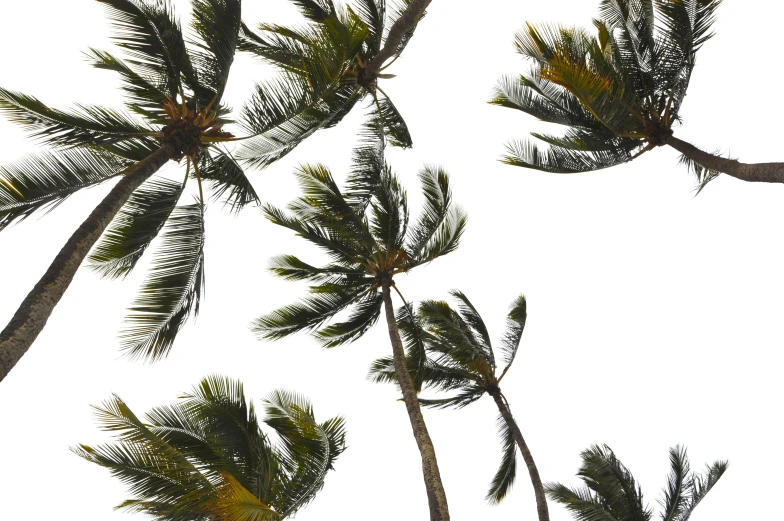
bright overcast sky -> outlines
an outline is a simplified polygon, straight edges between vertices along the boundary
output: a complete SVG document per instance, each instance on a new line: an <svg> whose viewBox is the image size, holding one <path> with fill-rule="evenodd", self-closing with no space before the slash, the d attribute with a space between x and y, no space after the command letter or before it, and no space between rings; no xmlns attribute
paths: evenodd
<svg viewBox="0 0 784 521"><path fill-rule="evenodd" d="M497 77L527 69L510 42L524 22L557 21L588 26L597 12L597 0L434 2L403 57L388 71L398 76L382 83L406 119L414 139L413 150L390 152L390 160L409 192L414 213L420 207L416 174L423 163L440 163L451 173L456 199L469 213L469 225L460 250L397 280L409 300L446 298L448 289L460 288L472 299L496 339L500 337L507 306L521 291L528 299L529 316L518 359L502 385L545 480L575 485L580 451L594 443L608 443L639 480L649 503L655 507L668 469L667 448L686 443L694 469L716 459L730 459L730 470L693 516L694 521L769 519L782 483L781 427L784 266L782 186L744 183L723 175L693 198L694 180L678 162L675 150L657 149L631 164L595 173L561 176L505 166L497 161L506 141L544 127L524 114L486 104ZM372 360L391 352L383 321L357 343L327 351L304 335L273 343L257 341L247 327L254 318L303 295L305 286L274 279L266 270L269 257L287 252L317 261L320 254L292 233L269 224L255 207L235 218L214 202L207 211L206 296L198 319L183 329L168 360L149 366L119 356L116 333L146 270L145 261L124 281L105 281L86 269L79 272L35 344L0 386L0 519L53 518L98 521L142 519L111 509L127 497L123 486L104 470L69 453L69 445L103 441L89 408L117 392L138 413L173 400L207 374L218 373L241 379L255 401L281 386L310 396L320 420L339 413L347 418L348 447L318 498L298 515L300 520L359 519L382 521L427 519L427 508L419 458L403 406L393 388L369 383L364 376ZM778 2L728 1L720 9L715 37L701 51L676 135L708 150L721 150L745 162L783 161L775 100L783 8ZM89 47L109 48L102 6L91 0L5 2L0 44L0 86L34 95L53 107L66 108L78 102L121 106L113 74L89 68L80 53ZM502 506L489 507L483 499L500 457L493 401L486 397L462 411L426 411L454 521L535 519L534 494L520 458L517 485ZM0 327L4 326L65 241L109 189L106 185L79 193L45 217L37 215L0 233ZM304 162L323 162L342 181L362 114L357 109L336 128L318 133L275 166L248 173L262 199L282 206L299 194L291 171ZM235 62L227 98L238 109L254 84L271 73L262 63L242 57ZM245 22L287 23L298 18L285 0L245 0ZM0 120L0 165L37 149L17 127ZM563 508L551 504L552 521L571 519ZM187 21L188 0L178 0L179 14Z"/></svg>

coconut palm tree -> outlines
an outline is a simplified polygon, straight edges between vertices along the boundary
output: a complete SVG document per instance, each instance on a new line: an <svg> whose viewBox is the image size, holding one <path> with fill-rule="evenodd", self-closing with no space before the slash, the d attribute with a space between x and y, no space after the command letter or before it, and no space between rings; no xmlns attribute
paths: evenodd
<svg viewBox="0 0 784 521"><path fill-rule="evenodd" d="M559 483L546 484L549 499L560 503L570 511L576 520L582 521L611 519L615 521L649 521L654 513L644 503L641 489L630 472L618 459L610 448L605 445L591 447L581 454L583 462L577 475L585 482L585 487L571 489ZM695 508L713 487L729 466L727 461L717 461L706 467L706 472L702 475L691 472L685 448L678 446L670 449L670 471L666 488L659 503L662 508L660 515L663 521L687 521Z"/></svg>
<svg viewBox="0 0 784 521"><path fill-rule="evenodd" d="M697 177L700 190L721 172L745 181L784 183L784 163L746 164L703 151L673 135L673 126L682 121L679 114L695 64L696 53L712 35L711 30L721 0L601 0L595 35L583 29L551 25L528 25L516 35L515 46L519 53L533 62L530 73L501 79L490 103L523 111L544 121L568 126L563 136L532 133L550 147L544 151L528 140L509 143L503 160L507 164L557 173L570 173L596 170L628 162L659 146L668 145L682 153L681 159Z"/></svg>
<svg viewBox="0 0 784 521"><path fill-rule="evenodd" d="M379 79L393 77L383 71L400 57L431 0L359 0L337 8L332 0L292 0L308 22L303 27L288 27L271 24L260 24L256 33L243 24L240 47L271 64L282 72L279 78L259 85L255 94L242 111L244 129L254 138L244 142L237 155L250 164L263 167L282 157L319 129L333 127L360 101L367 98L380 115L390 144L406 148L411 146L412 142L405 122L395 106L378 84Z"/></svg>
<svg viewBox="0 0 784 521"><path fill-rule="evenodd" d="M290 229L327 252L331 261L323 267L313 266L290 254L273 259L271 269L274 274L289 280L305 280L311 283L310 296L297 303L285 306L256 320L253 328L264 339L279 339L300 331L310 331L327 348L357 340L373 326L384 308L393 353L394 365L422 462L431 520L444 521L450 519L433 446L416 397L417 389L406 370L403 346L395 318L391 295L393 289L400 294L394 278L456 249L467 219L459 208L453 207L448 175L439 168L427 167L420 172L424 195L424 211L410 227L406 193L384 160L382 124L377 123L365 133L363 145L354 152L352 170L348 176L346 192L341 192L328 169L320 165L302 166L296 174L304 194L289 205L289 212L267 205L263 210L270 221ZM328 323L336 314L348 311L346 320Z"/></svg>
<svg viewBox="0 0 784 521"><path fill-rule="evenodd" d="M80 457L109 469L111 474L127 484L133 497L117 507L130 512L142 512L160 520L201 521L220 520L249 521L278 521L292 516L313 499L323 486L326 476L345 447L343 417L334 417L322 423L316 422L311 404L299 395L284 391L275 391L265 400L266 416L263 420L277 435L279 442L274 444L261 428L252 403L247 403L241 381L211 375L204 379L189 393L183 395L172 405L153 408L143 421L116 395L95 410L102 429L116 434L118 442L93 447L82 444L72 449Z"/></svg>
<svg viewBox="0 0 784 521"><path fill-rule="evenodd" d="M504 368L497 372L496 359L487 329L481 317L467 297L460 291L455 290L450 293L458 301L458 310L453 310L446 301L426 301L421 303L418 312L411 312L411 306L401 308L398 313L398 323L407 342L409 357L409 367L422 369L420 379L425 387L442 391L458 391L453 396L437 399L418 399L422 405L440 408L452 407L463 408L487 394L493 398L500 413L498 424L503 446L502 460L487 495L487 499L497 504L506 496L516 478L516 446L525 461L534 490L539 521L549 521L549 516L544 489L534 459L512 414L507 400L501 391L500 384L515 358L527 317L525 297L521 295L514 300L508 313L506 329L501 341L501 351ZM392 359L382 358L373 363L369 377L378 382L397 382ZM421 362L420 358L423 351L431 356Z"/></svg>
<svg viewBox="0 0 784 521"><path fill-rule="evenodd" d="M81 189L119 178L118 182L69 239L36 286L32 289L0 336L0 381L4 378L32 344L90 250L90 267L106 278L124 277L132 270L153 239L163 230L161 245L153 258L151 272L131 309L121 343L130 354L154 359L166 355L177 333L190 314L197 312L203 284L204 202L203 180L209 182L215 198L222 198L234 211L259 200L238 162L216 145L232 136L221 128L227 122L228 108L221 103L240 30L240 0L195 0L192 4L192 39L186 41L169 0L98 0L106 6L114 31L114 43L126 54L126 60L93 48L86 54L94 66L120 74L127 111L81 105L75 110L64 111L51 108L32 96L0 88L0 111L52 150L24 158L0 169L0 229L58 204ZM184 171L182 181L151 176L170 160L180 163ZM193 178L198 186L198 199L190 204L180 204L187 182Z"/></svg>

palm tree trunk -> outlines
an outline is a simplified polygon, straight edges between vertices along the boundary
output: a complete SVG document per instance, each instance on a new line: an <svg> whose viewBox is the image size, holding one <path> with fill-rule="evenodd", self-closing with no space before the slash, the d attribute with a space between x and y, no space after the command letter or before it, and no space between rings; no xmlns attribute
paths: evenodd
<svg viewBox="0 0 784 521"><path fill-rule="evenodd" d="M402 42L407 33L415 28L432 0L411 0L403 13L395 22L390 29L383 48L379 52L368 64L367 69L377 73L387 60L393 56Z"/></svg>
<svg viewBox="0 0 784 521"><path fill-rule="evenodd" d="M539 473L534 461L520 430L513 417L506 401L502 394L499 392L490 393L496 403L499 410L503 418L512 432L515 440L519 448L528 470L530 478L534 488L539 521L549 521L549 513L544 490Z"/></svg>
<svg viewBox="0 0 784 521"><path fill-rule="evenodd" d="M686 157L708 169L715 170L726 174L744 181L753 182L784 183L784 163L760 163L748 164L714 155L703 151L684 141L672 136L666 138L665 143L680 152Z"/></svg>
<svg viewBox="0 0 784 521"><path fill-rule="evenodd" d="M0 381L2 381L30 347L44 327L50 315L68 287L80 265L102 233L135 190L146 180L163 166L175 153L174 146L165 144L144 160L133 167L131 171L122 178L73 234L58 254L46 272L24 300L11 320L0 335Z"/></svg>
<svg viewBox="0 0 784 521"><path fill-rule="evenodd" d="M415 438L420 452L425 483L429 504L431 521L449 521L449 515L447 501L436 459L435 450L426 427L420 408L418 398L408 371L405 365L405 357L403 345L396 322L390 292L390 285L385 283L382 287L384 305L390 338L393 350L394 367Z"/></svg>

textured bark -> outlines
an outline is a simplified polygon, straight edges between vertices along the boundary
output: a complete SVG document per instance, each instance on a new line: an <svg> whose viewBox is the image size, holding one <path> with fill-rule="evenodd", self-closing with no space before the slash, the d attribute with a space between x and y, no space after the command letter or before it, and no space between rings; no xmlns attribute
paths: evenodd
<svg viewBox="0 0 784 521"><path fill-rule="evenodd" d="M0 382L27 351L44 327L50 315L68 287L80 265L102 233L136 188L164 165L175 153L171 145L164 145L152 154L122 178L72 235L58 254L46 272L24 300L9 323L0 335Z"/></svg>
<svg viewBox="0 0 784 521"><path fill-rule="evenodd" d="M703 151L684 141L672 136L665 138L665 143L680 152L685 156L706 168L721 172L744 181L753 182L784 183L784 163L758 163L748 164L714 155Z"/></svg>
<svg viewBox="0 0 784 521"><path fill-rule="evenodd" d="M431 521L446 521L450 519L446 497L437 463L435 450L426 427L420 408L418 398L412 381L405 365L405 356L404 349L395 318L389 286L383 284L382 291L388 328L393 350L394 367L409 417L416 442L420 452L425 483L429 505Z"/></svg>
<svg viewBox="0 0 784 521"><path fill-rule="evenodd" d="M367 67L370 71L378 72L378 71L388 59L392 57L402 42L406 33L415 28L426 9L432 0L412 0L402 15L395 22L390 29L383 48L380 51L369 63Z"/></svg>
<svg viewBox="0 0 784 521"><path fill-rule="evenodd" d="M491 394L503 418L511 430L527 467L529 474L535 493L538 517L539 521L549 521L549 512L543 485L531 453L519 429L503 396L500 392L495 392Z"/></svg>

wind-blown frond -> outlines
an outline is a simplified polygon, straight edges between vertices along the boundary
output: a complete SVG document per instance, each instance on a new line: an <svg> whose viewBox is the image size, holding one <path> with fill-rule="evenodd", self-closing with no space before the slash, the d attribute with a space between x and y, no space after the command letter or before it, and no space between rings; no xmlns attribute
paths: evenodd
<svg viewBox="0 0 784 521"><path fill-rule="evenodd" d="M383 301L381 293L377 291L368 293L356 302L346 320L331 324L324 328L318 330L315 334L316 339L321 343L323 347L330 348L352 342L358 339L374 325L379 317Z"/></svg>
<svg viewBox="0 0 784 521"><path fill-rule="evenodd" d="M116 278L127 276L131 271L165 223L174 209L183 191L183 184L166 180L151 179L134 192L114 219L88 257L88 267L97 272L103 277Z"/></svg>
<svg viewBox="0 0 784 521"><path fill-rule="evenodd" d="M527 316L527 304L524 296L520 294L513 302L510 307L506 322L506 328L502 337L501 348L504 363L507 367L511 365L516 355L525 325Z"/></svg>
<svg viewBox="0 0 784 521"><path fill-rule="evenodd" d="M413 142L406 124L400 113L390 99L381 92L377 91L374 96L374 105L377 109L373 117L376 117L383 126L385 136L390 145L402 148L409 148L413 146Z"/></svg>
<svg viewBox="0 0 784 521"><path fill-rule="evenodd" d="M126 318L127 326L120 336L123 350L133 357L141 357L151 360L157 360L167 355L179 330L191 314L197 315L204 282L204 231L203 208L199 203L175 208L166 223L160 245L154 256L150 274L142 286Z"/></svg>
<svg viewBox="0 0 784 521"><path fill-rule="evenodd" d="M153 129L134 121L125 115L108 108L89 106L79 106L77 110L68 112L52 109L34 97L0 88L0 111L4 112L9 120L20 125L34 138L49 144L66 147L102 145L127 140L145 140L145 134L152 133Z"/></svg>
<svg viewBox="0 0 784 521"><path fill-rule="evenodd" d="M511 489L514 483L516 475L516 458L517 446L512 431L507 423L501 415L496 422L498 430L501 437L502 447L502 458L498 469L491 483L486 499L492 503L500 503L506 496Z"/></svg>
<svg viewBox="0 0 784 521"><path fill-rule="evenodd" d="M200 167L200 174L202 179L208 181L215 200L220 200L234 212L238 212L249 205L260 205L261 201L247 176L242 168L233 157L221 151L217 151L212 158L203 154L203 161Z"/></svg>
<svg viewBox="0 0 784 521"><path fill-rule="evenodd" d="M556 146L543 150L530 141L510 142L507 146L507 154L501 158L503 162L510 165L524 167L554 173L573 173L590 171L612 167L631 161L634 157L630 150L620 149L586 152L568 149ZM639 142L638 147L642 146L642 142Z"/></svg>
<svg viewBox="0 0 784 521"><path fill-rule="evenodd" d="M46 153L28 156L8 165L0 166L0 230L14 222L23 220L38 211L57 206L74 193L84 188L90 187L122 174L129 163L109 155L82 150L72 150L53 153Z"/></svg>
<svg viewBox="0 0 784 521"><path fill-rule="evenodd" d="M697 195L707 186L707 184L717 178L722 173L712 169L706 168L692 159L682 154L679 158L679 163L685 165L690 172L694 175L698 183L694 194ZM718 151L712 155L719 155Z"/></svg>
<svg viewBox="0 0 784 521"><path fill-rule="evenodd" d="M482 397L485 393L485 389L472 384L464 387L462 391L456 395L450 397L438 399L431 399L419 398L420 404L426 407L430 407L439 409L452 408L460 409L474 402Z"/></svg>

